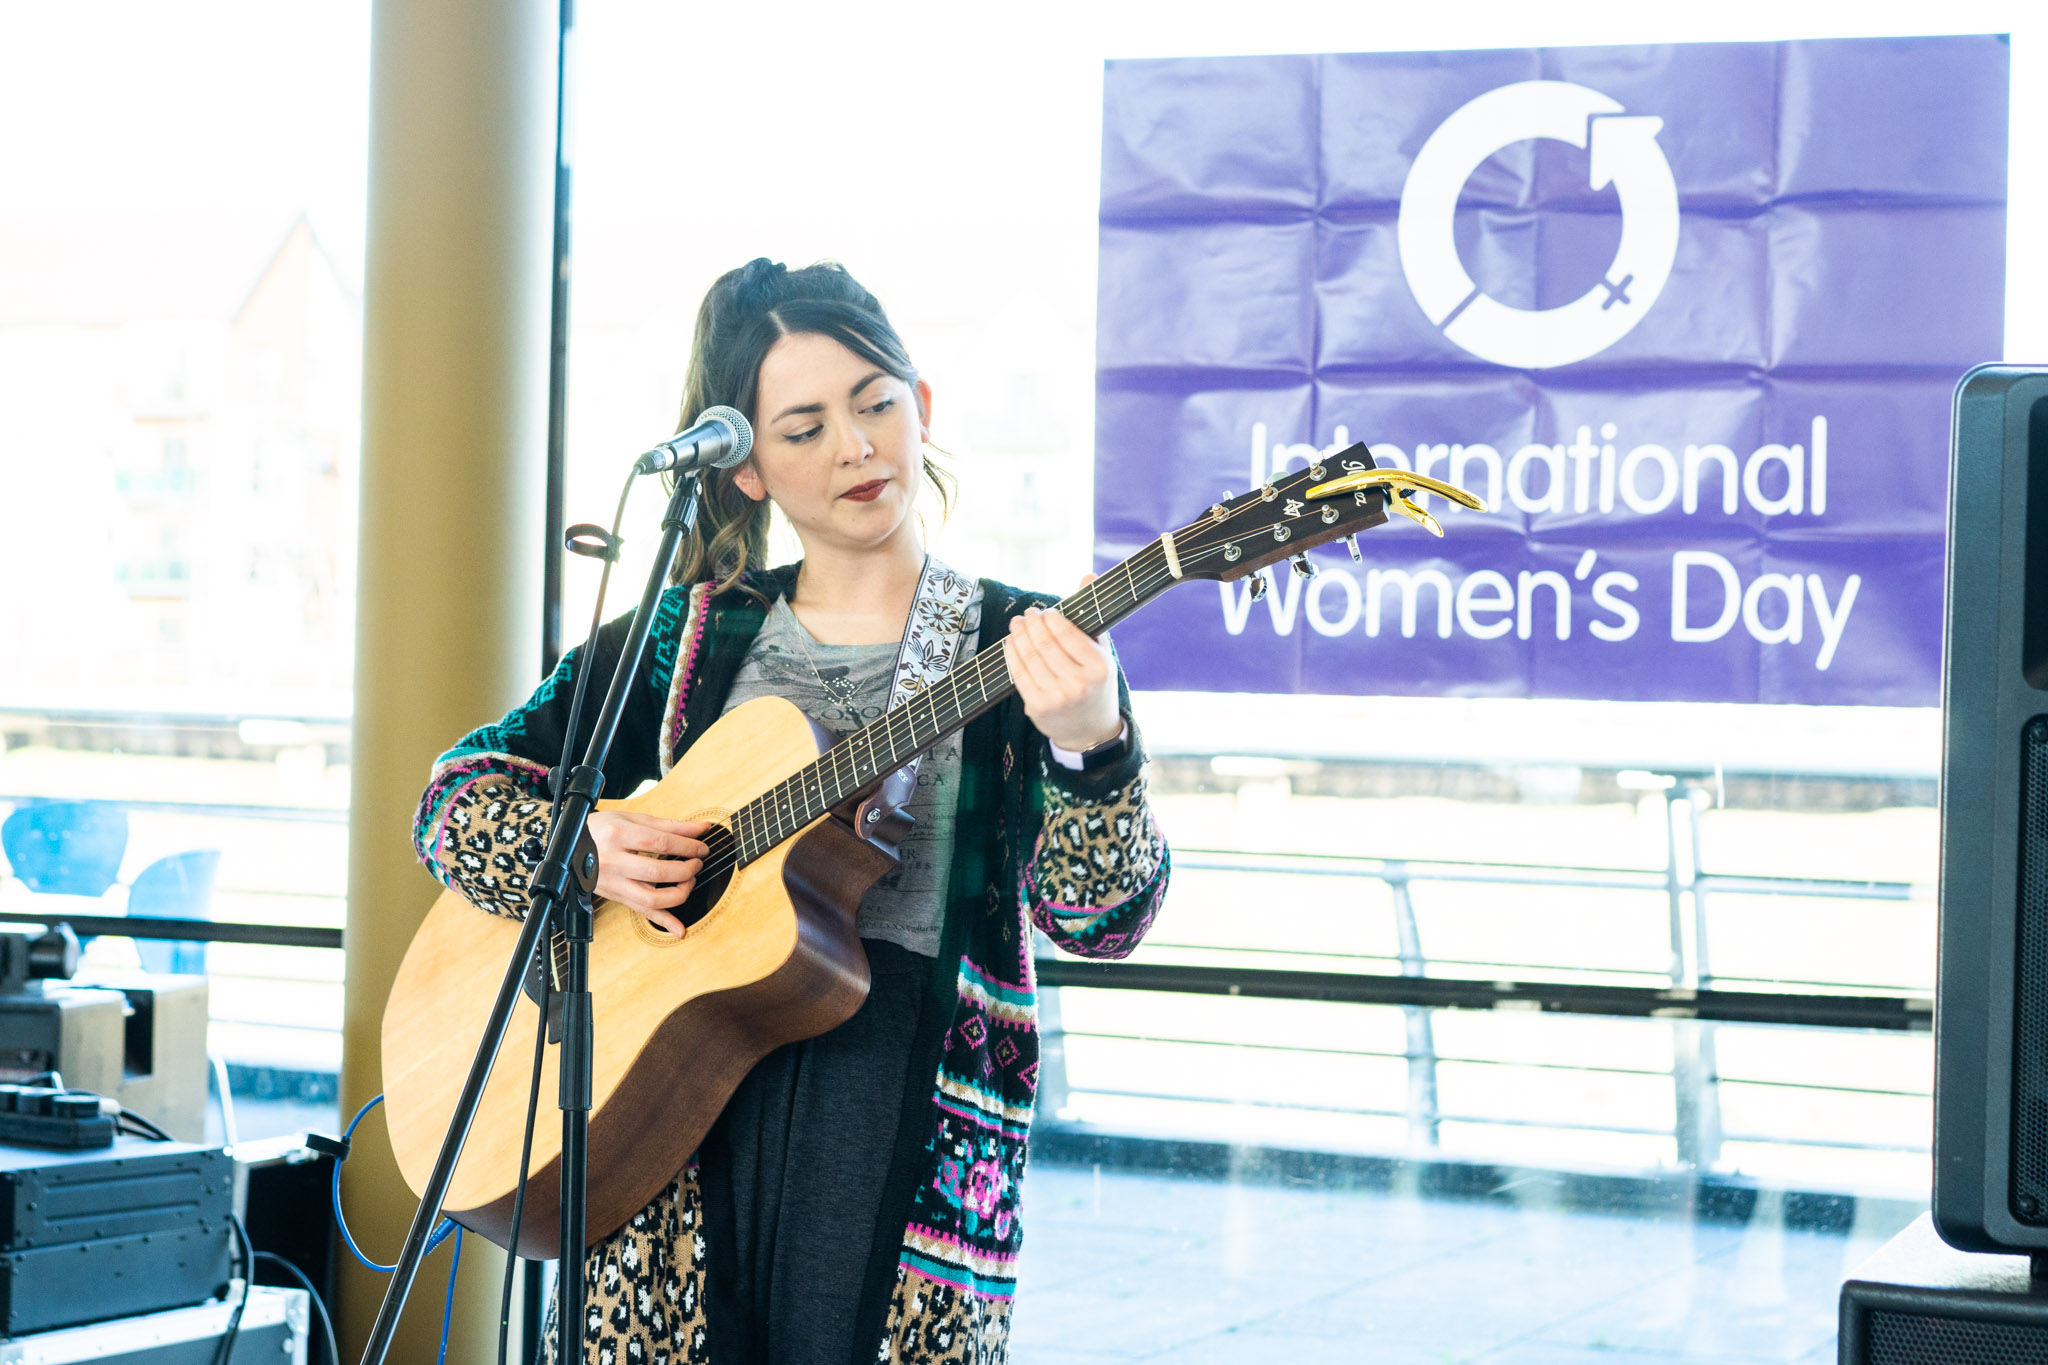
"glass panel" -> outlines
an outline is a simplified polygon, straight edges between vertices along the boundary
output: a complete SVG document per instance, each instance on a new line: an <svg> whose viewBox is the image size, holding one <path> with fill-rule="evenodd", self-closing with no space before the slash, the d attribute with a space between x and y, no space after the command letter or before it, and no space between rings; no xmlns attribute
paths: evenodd
<svg viewBox="0 0 2048 1365"><path fill-rule="evenodd" d="M1926 1207L1932 1049L1927 1035L1392 1008L1068 988L1058 992L1068 1092L1041 1116L1024 1196L1027 1228L1016 1317L1016 1358L1027 1365L1110 1360L1205 1362L1516 1360L1831 1361L1839 1280Z"/></svg>
<svg viewBox="0 0 2048 1365"><path fill-rule="evenodd" d="M0 817L8 829L0 911L39 918L128 914L340 928L345 870L355 545L369 8L365 4L123 6L112 30L104 7L55 6L11 15L0 119L11 129L0 255L0 625ZM212 1029L177 1046L210 1045L242 1097L241 1137L331 1124L339 1049L341 955L337 951L101 936L87 943L83 977L132 982L138 969L209 975ZM90 825L105 835L97 864L70 844L50 859L35 850ZM218 1137L222 1113L202 1091L193 1110Z"/></svg>
<svg viewBox="0 0 2048 1365"><path fill-rule="evenodd" d="M1802 1191L1924 1200L1930 1179L1932 1048L1928 1034L1550 1015L1518 1011L1465 1011L1064 987L1056 1004L1063 1074L1048 1078L1040 1124L1087 1134L1123 1133L1323 1151L1454 1158L1632 1173L1645 1179L1683 1173L1784 1183Z"/></svg>
<svg viewBox="0 0 2048 1365"><path fill-rule="evenodd" d="M1928 1034L1260 999L1159 990L1065 988L1042 993L1046 1054L1030 1180L1018 1360L1445 1359L1826 1359L1840 1272L1926 1205L1931 1051ZM1931 992L1939 717L1935 711L1372 697L1380 679L1342 697L1139 694L1154 799L1176 850L1173 887L1135 966L1776 995L1926 996ZM693 310L715 275L752 257L842 260L883 299L937 393L935 438L956 453L964 503L932 541L959 566L1036 588L1064 590L1088 567L1102 60L1186 54L1441 49L1473 42L1465 13L1100 6L1082 22L1004 35L1006 62L963 61L950 39L808 13L802 43L778 47L772 90L749 65L701 71L692 109L677 107L667 75L678 52L753 49L759 18L615 4L582 16L571 440L570 519L602 513L633 453L674 427ZM1520 16L1501 45L1819 36L1745 21L1670 19L1654 34L1616 36L1605 8L1567 4ZM647 169L707 167L701 107L746 110L746 145L711 171L732 207L701 222L702 179ZM628 516L627 583L653 539L654 508L644 493ZM596 574L571 562L567 618L580 635ZM1219 489L1158 489L1162 529ZM836 143L847 74L866 72L851 133ZM2013 223L2038 220L2038 192L2014 179Z"/></svg>

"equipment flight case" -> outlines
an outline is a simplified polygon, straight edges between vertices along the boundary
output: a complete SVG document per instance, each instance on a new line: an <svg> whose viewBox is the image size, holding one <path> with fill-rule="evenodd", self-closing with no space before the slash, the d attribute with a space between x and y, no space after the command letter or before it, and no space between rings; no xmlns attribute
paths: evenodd
<svg viewBox="0 0 2048 1365"><path fill-rule="evenodd" d="M69 1152L0 1147L0 1338L11 1339L59 1328L201 1303L219 1294L233 1273L232 1194L233 1162L222 1148L148 1141L123 1136L108 1148Z"/></svg>
<svg viewBox="0 0 2048 1365"><path fill-rule="evenodd" d="M57 1330L0 1342L0 1365L70 1365L89 1361L109 1365L211 1365L239 1297L239 1290L225 1299L188 1307ZM252 1286L228 1359L228 1365L308 1365L309 1297L304 1290Z"/></svg>

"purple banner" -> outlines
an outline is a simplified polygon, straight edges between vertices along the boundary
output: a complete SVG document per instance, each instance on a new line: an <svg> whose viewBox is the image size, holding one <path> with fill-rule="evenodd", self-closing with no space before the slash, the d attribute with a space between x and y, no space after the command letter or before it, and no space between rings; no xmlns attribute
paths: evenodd
<svg viewBox="0 0 2048 1365"><path fill-rule="evenodd" d="M1164 689L1920 705L1938 703L1950 393L1965 368L2002 356L2009 46L1998 36L1509 51L1120 61L1106 68L1098 330L1096 556L1103 567L1195 517L1207 503L1362 439L1380 462L1450 479L1487 499L1483 515L1424 500L1448 530L1441 541L1401 518L1359 536L1360 563L1339 546L1313 551L1314 578L1277 567L1262 601L1240 583L1182 585L1117 629L1134 685Z"/></svg>

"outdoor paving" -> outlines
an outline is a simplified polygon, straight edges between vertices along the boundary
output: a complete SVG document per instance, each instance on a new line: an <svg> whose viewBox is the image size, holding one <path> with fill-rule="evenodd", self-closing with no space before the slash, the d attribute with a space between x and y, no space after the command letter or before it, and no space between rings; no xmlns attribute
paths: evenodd
<svg viewBox="0 0 2048 1365"><path fill-rule="evenodd" d="M1178 1365L1353 1362L1393 1365L1775 1365L1833 1361L1839 1282L1909 1219L1893 1204L1843 1234L1786 1229L1769 1194L1748 1224L1670 1221L1505 1202L1452 1202L1387 1194L1287 1188L1040 1164L1024 1182L1025 1243L1013 1329L1014 1365L1089 1365L1132 1360Z"/></svg>

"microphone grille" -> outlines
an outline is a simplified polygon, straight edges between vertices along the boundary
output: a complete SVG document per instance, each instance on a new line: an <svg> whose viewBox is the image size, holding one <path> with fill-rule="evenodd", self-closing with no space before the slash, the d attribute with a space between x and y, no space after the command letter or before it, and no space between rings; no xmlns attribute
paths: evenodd
<svg viewBox="0 0 2048 1365"><path fill-rule="evenodd" d="M742 463L750 454L753 442L751 427L744 415L730 406L717 405L702 411L697 420L698 424L717 421L728 425L735 433L730 451L711 463L718 468L730 468Z"/></svg>

